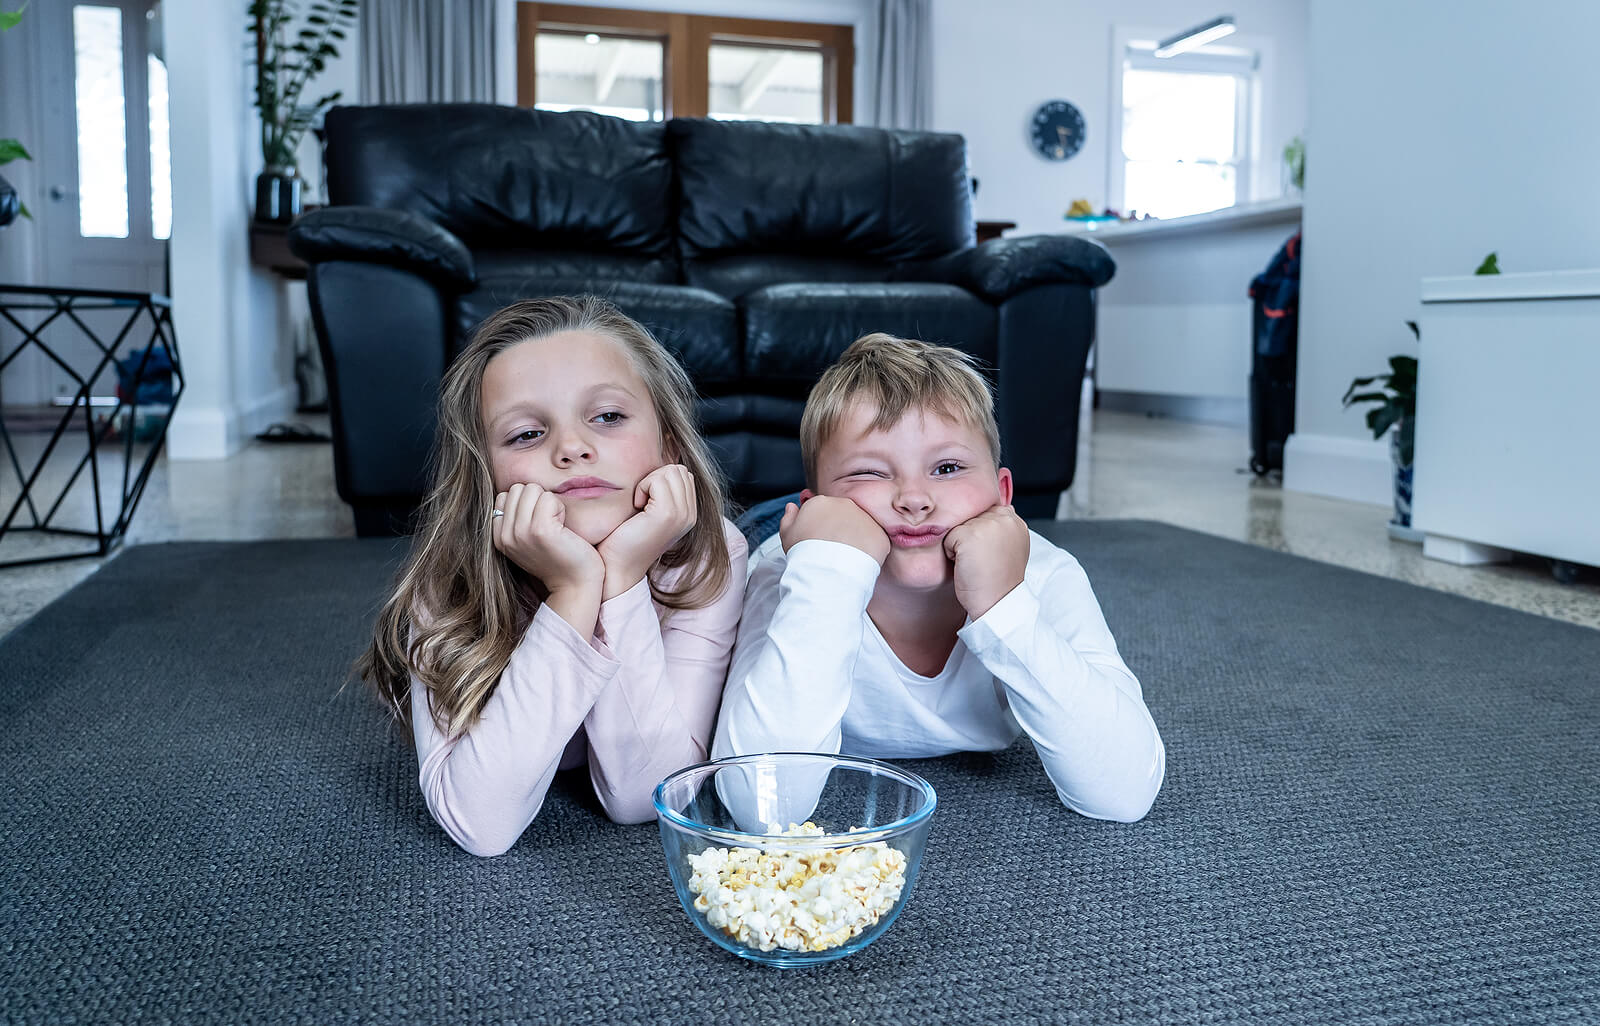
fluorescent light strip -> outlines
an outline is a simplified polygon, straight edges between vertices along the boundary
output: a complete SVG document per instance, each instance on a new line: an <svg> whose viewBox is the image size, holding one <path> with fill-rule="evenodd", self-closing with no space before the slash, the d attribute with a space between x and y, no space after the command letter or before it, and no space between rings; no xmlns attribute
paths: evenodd
<svg viewBox="0 0 1600 1026"><path fill-rule="evenodd" d="M1211 41L1227 36L1236 31L1233 15L1225 15L1161 41L1152 54L1158 58L1168 58L1200 47Z"/></svg>

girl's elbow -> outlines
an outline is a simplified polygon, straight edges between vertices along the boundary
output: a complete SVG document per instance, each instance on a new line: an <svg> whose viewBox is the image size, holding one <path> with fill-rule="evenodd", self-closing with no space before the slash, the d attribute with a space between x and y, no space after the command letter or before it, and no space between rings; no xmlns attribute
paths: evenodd
<svg viewBox="0 0 1600 1026"><path fill-rule="evenodd" d="M657 818L651 793L631 794L608 793L597 789L597 795L604 811L609 819L618 824L629 825L651 822Z"/></svg>
<svg viewBox="0 0 1600 1026"><path fill-rule="evenodd" d="M484 838L452 835L452 838L460 848L472 855L483 858L496 857L507 853L515 842L515 838L506 839L500 838Z"/></svg>

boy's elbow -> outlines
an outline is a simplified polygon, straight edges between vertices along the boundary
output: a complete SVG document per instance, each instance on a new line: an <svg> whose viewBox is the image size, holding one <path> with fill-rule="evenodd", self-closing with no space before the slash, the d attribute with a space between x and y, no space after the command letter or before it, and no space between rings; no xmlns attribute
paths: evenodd
<svg viewBox="0 0 1600 1026"><path fill-rule="evenodd" d="M1078 809L1091 817L1108 821L1131 824L1143 819L1153 806L1156 795L1153 791L1147 794L1121 796L1112 801L1090 810ZM1063 797L1063 801L1070 808L1075 807Z"/></svg>

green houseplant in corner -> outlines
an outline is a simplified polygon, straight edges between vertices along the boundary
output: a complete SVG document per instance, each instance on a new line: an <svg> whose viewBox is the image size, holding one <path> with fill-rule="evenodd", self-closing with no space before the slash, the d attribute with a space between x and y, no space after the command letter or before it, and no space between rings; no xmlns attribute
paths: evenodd
<svg viewBox="0 0 1600 1026"><path fill-rule="evenodd" d="M326 68L327 61L338 56L337 42L345 39L359 9L359 0L312 0L301 23L296 0L254 0L247 6L256 67L255 104L261 120L261 142L265 168L257 179L256 220L287 223L299 212L301 184L296 167L298 147L303 136L317 118L343 96L338 90L306 103L302 97L306 86Z"/></svg>
<svg viewBox="0 0 1600 1026"><path fill-rule="evenodd" d="M20 202L14 189L4 177L0 175L0 227L7 225L18 215L32 219L26 205ZM31 160L31 156L22 144L14 138L0 138L0 167L18 159ZM0 31L10 30L19 23L26 8L26 4L14 12L0 11Z"/></svg>
<svg viewBox="0 0 1600 1026"><path fill-rule="evenodd" d="M1390 373L1354 379L1341 400L1345 408L1358 403L1376 404L1367 411L1366 422L1375 439L1381 439L1394 427L1390 445L1395 472L1394 485L1394 514L1390 522L1390 536L1410 541L1422 541L1421 533L1411 527L1411 515L1418 364L1416 357L1397 355L1389 358ZM1497 253L1491 251L1475 271L1476 275L1499 275ZM1416 321L1405 321L1414 336L1420 343L1420 330ZM1381 390L1358 392L1358 389L1370 388L1375 382L1382 382Z"/></svg>
<svg viewBox="0 0 1600 1026"><path fill-rule="evenodd" d="M1389 358L1390 373L1354 379L1342 400L1345 408L1358 403L1376 404L1367 411L1366 422L1375 439L1381 439L1394 427L1390 445L1395 472L1394 485L1394 514L1390 522L1390 535L1407 540L1419 540L1411 527L1411 510L1417 377L1418 363L1416 357L1397 355ZM1416 321L1407 321L1406 325L1420 342L1420 332ZM1381 382L1380 390L1357 392L1376 383Z"/></svg>

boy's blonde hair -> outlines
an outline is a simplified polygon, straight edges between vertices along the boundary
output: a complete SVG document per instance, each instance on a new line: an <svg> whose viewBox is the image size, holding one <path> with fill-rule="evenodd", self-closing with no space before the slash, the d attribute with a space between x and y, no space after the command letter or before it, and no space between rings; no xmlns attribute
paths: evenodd
<svg viewBox="0 0 1600 1026"><path fill-rule="evenodd" d="M445 374L441 386L431 488L421 508L419 529L394 591L378 616L373 641L356 666L397 720L410 722L410 677L425 685L436 726L454 737L475 723L544 597L544 587L493 548L491 513L495 491L481 413L483 376L491 358L517 345L565 332L587 332L607 337L622 347L646 385L660 422L666 458L685 465L695 480L697 523L656 563L658 568L687 567L670 591L649 580L653 599L672 610L704 607L726 588L733 574L722 526L726 489L718 467L695 425L693 384L679 364L642 325L600 298L585 295L520 301L488 317Z"/></svg>
<svg viewBox="0 0 1600 1026"><path fill-rule="evenodd" d="M817 457L853 403L867 400L878 408L871 428L881 431L892 427L911 410L933 411L982 431L996 466L1000 465L1001 447L990 388L975 359L961 350L874 332L857 339L821 377L808 396L800 427L802 457L808 487L817 489Z"/></svg>

